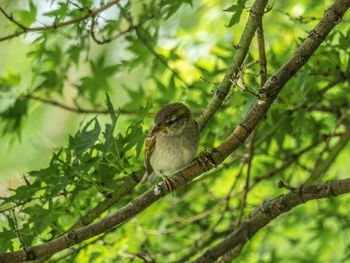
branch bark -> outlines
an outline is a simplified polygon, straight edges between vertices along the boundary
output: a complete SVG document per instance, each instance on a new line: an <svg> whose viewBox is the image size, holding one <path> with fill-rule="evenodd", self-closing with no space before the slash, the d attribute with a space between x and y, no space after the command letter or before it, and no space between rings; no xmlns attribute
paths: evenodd
<svg viewBox="0 0 350 263"><path fill-rule="evenodd" d="M231 64L227 70L223 79L216 90L214 95L208 105L200 116L197 121L201 130L212 116L213 116L222 103L226 97L231 87L233 78L239 73L241 65L246 57L248 50L257 28L260 25L263 14L268 1L266 0L256 0L251 8L249 18L246 25L243 33L241 37L235 54L232 60Z"/></svg>
<svg viewBox="0 0 350 263"><path fill-rule="evenodd" d="M249 219L243 222L238 229L228 236L222 241L208 250L194 261L194 263L207 263L215 261L219 257L235 247L239 247L243 245L256 233L275 218L282 214L287 212L293 208L308 201L324 198L328 198L348 193L350 193L350 178L342 180L327 181L320 184L303 187L284 195L282 195L274 199L264 202L251 212L249 216Z"/></svg>
<svg viewBox="0 0 350 263"><path fill-rule="evenodd" d="M64 110L65 110L77 113L86 114L109 114L109 113L108 109L100 109L102 110L96 109L87 109L78 107L74 107L69 105L67 105L55 100L36 96L31 94L25 94L18 96L22 99L28 99L41 102L46 104L55 106ZM129 115L136 115L140 112L136 111L130 111L121 109L119 110L115 110L116 113L124 114Z"/></svg>

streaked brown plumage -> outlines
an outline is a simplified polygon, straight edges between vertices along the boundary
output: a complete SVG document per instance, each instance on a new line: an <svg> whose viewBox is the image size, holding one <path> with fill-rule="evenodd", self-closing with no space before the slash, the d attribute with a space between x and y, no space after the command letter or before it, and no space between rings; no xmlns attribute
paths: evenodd
<svg viewBox="0 0 350 263"><path fill-rule="evenodd" d="M191 111L182 103L173 103L167 105L160 109L156 115L154 124L148 137L146 140L144 153L146 172L139 184L146 184L144 183L154 184L158 181L158 176L162 177L165 185L170 190L172 190L171 181L166 175L171 175L183 169L191 163L196 153L198 147L200 134L197 123L193 120Z"/></svg>

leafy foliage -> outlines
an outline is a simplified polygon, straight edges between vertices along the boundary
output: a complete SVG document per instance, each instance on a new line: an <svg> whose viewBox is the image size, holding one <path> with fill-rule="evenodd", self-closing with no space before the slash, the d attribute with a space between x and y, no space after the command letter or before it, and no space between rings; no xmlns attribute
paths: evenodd
<svg viewBox="0 0 350 263"><path fill-rule="evenodd" d="M246 0L238 0L237 3L237 4L232 5L224 10L224 11L228 12L232 12L233 13L230 20L229 24L226 26L231 27L235 24L239 23L243 10L245 7Z"/></svg>

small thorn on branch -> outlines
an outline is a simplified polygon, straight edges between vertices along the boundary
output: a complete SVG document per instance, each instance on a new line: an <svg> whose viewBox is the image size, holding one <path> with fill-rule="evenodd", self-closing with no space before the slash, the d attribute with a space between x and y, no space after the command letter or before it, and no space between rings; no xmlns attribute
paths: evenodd
<svg viewBox="0 0 350 263"><path fill-rule="evenodd" d="M285 188L291 191L295 191L297 188L286 185L283 181L279 181L278 186L280 188Z"/></svg>

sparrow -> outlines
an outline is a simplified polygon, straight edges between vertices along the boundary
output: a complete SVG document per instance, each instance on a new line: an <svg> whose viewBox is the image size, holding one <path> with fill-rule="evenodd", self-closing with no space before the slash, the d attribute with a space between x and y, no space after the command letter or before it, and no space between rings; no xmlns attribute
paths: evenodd
<svg viewBox="0 0 350 263"><path fill-rule="evenodd" d="M192 163L198 148L200 136L200 131L197 122L192 117L192 113L183 103L171 103L161 108L157 113L155 117L154 124L145 142L144 161L146 172L140 182L140 184L156 184L160 176L163 180L166 189L172 192L173 191L171 183L172 179L168 177L187 167Z"/></svg>

